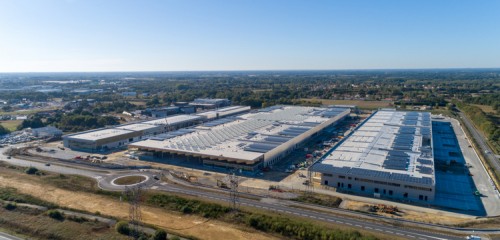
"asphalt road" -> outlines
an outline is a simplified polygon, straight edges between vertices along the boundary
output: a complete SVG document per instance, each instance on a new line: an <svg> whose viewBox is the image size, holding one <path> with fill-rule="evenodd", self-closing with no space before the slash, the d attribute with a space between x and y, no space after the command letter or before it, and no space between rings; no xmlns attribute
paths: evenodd
<svg viewBox="0 0 500 240"><path fill-rule="evenodd" d="M494 155L492 150L486 142L485 137L480 131L478 131L471 121L463 112L459 112L459 114L461 118L472 135L473 138L477 141L479 149L483 152L486 157L492 165L492 167L497 170L496 171L500 172L500 161L496 159L495 155ZM490 152L487 155L486 152Z"/></svg>
<svg viewBox="0 0 500 240"><path fill-rule="evenodd" d="M289 214L320 221L324 221L340 225L367 230L368 231L378 232L391 235L397 235L403 238L414 239L463 239L463 237L457 237L436 232L402 227L367 221L362 218L355 218L338 215L328 212L321 212L298 208L276 203L255 200L244 198L240 198L241 205L259 208L268 211L274 211L280 213ZM146 174L150 176L155 173L143 171L110 171L106 173L101 170L95 171L88 169L80 169L72 167L53 164L51 166L47 166L43 163L12 158L8 159L2 154L0 154L0 159L14 165L25 166L34 166L41 170L66 174L73 174L85 176L97 179L103 189L112 190L122 190L115 187L109 187L112 180L119 176L134 174ZM198 197L223 201L230 201L229 196L219 192L212 192L202 188L188 188L178 185L163 183L153 181L146 183L153 189L192 195ZM448 229L440 229L445 231ZM462 234L467 234L467 231Z"/></svg>
<svg viewBox="0 0 500 240"><path fill-rule="evenodd" d="M302 208L296 208L276 203L272 203L247 199L245 198L240 198L239 201L242 206L245 206L259 208L265 211L274 211L279 213L288 214L320 221L327 222L354 228L358 228L390 235L396 235L403 238L414 239L463 239L463 237L459 237L421 230L409 228L401 228L394 226L378 223L368 222L358 219L357 219L309 210ZM191 195L203 198L228 202L232 202L229 196L223 194L197 190L198 189L189 189L166 183L161 183L163 184L156 185L155 189L160 190Z"/></svg>
<svg viewBox="0 0 500 240"><path fill-rule="evenodd" d="M19 238L2 232L0 232L0 240L22 240L22 238Z"/></svg>

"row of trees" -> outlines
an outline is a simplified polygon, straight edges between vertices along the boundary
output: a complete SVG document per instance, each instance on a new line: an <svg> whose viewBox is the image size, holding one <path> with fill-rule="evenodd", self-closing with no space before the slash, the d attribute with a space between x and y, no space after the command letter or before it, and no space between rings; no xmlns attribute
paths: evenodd
<svg viewBox="0 0 500 240"><path fill-rule="evenodd" d="M75 113L64 114L62 113L58 113L54 116L46 119L43 119L37 115L35 115L25 120L18 126L18 130L26 128L37 128L46 126L51 125L56 127L64 131L72 132L81 131L92 129L99 128L111 125L116 125L120 123L115 117L111 116L95 116L88 112L84 112L83 114Z"/></svg>
<svg viewBox="0 0 500 240"><path fill-rule="evenodd" d="M498 146L500 146L500 126L496 123L494 119L486 114L478 107L462 103L458 103L457 105L475 124L489 139L490 141L494 142Z"/></svg>

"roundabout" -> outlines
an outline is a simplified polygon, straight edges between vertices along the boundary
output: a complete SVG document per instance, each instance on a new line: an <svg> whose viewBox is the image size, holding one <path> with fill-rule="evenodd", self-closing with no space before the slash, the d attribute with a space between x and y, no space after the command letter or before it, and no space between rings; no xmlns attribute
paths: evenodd
<svg viewBox="0 0 500 240"><path fill-rule="evenodd" d="M117 173L111 174L98 178L98 183L100 188L105 190L116 191L123 191L126 187L130 187L140 185L144 187L150 187L160 180L158 180L157 173L146 171L142 172L133 173L135 172Z"/></svg>
<svg viewBox="0 0 500 240"><path fill-rule="evenodd" d="M111 184L119 186L131 186L135 185L140 184L149 180L149 177L145 175L137 175L133 174L135 175L121 176L116 178L111 181Z"/></svg>

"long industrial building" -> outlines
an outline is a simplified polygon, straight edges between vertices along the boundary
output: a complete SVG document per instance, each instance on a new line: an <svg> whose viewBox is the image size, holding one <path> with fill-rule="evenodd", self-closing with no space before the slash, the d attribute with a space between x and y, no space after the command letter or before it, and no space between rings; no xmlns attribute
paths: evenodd
<svg viewBox="0 0 500 240"><path fill-rule="evenodd" d="M195 161L207 165L241 169L251 171L274 164L298 147L305 141L325 128L336 123L349 115L350 110L345 108L323 108L288 106L274 106L251 113L232 117L217 119L196 127L177 131L162 137L160 136L146 140L133 143L129 145L129 149L137 149L144 155L151 155L158 158L164 158L167 162L169 157L183 158L187 161Z"/></svg>
<svg viewBox="0 0 500 240"><path fill-rule="evenodd" d="M106 151L110 149L122 147L133 142L139 141L149 137L187 127L199 124L203 122L244 113L249 111L251 107L245 106L231 106L210 111L189 115L183 114L135 123L121 125L108 128L103 128L71 134L63 136L63 142L64 146L75 150L89 151L91 152Z"/></svg>
<svg viewBox="0 0 500 240"><path fill-rule="evenodd" d="M76 150L88 151L93 152L104 151L115 148L124 146L130 143L141 140L146 137L155 135L196 124L202 120L202 117L194 115L178 115L145 122L122 125L110 128L102 128L63 136L63 146Z"/></svg>
<svg viewBox="0 0 500 240"><path fill-rule="evenodd" d="M353 193L381 198L397 199L406 201L427 202L433 202L435 194L435 179L431 117L429 112L406 112L384 109L378 111L372 115L349 136L341 142L312 167L312 171L319 173L321 184L333 187L342 192Z"/></svg>

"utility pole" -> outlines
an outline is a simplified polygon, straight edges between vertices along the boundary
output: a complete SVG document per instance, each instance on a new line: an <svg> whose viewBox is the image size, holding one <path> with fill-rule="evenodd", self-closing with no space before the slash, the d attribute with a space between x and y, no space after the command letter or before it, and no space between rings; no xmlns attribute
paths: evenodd
<svg viewBox="0 0 500 240"><path fill-rule="evenodd" d="M307 168L307 182L308 180L306 187L306 194L311 194L311 196L314 191L314 186L312 180L313 180L312 177L313 173L311 167L312 169L312 165Z"/></svg>
<svg viewBox="0 0 500 240"><path fill-rule="evenodd" d="M238 177L235 173L235 171L232 171L232 173L230 173L228 177L229 177L230 197L233 210L238 211L239 209L239 194L238 189L239 185L239 181Z"/></svg>
<svg viewBox="0 0 500 240"><path fill-rule="evenodd" d="M139 228L142 218L140 206L142 188L142 184L139 184L134 186L128 187L125 188L125 193L127 197L129 204L129 218L130 222L129 222L132 226L132 228L130 232L131 237L135 238L133 239L138 239L140 236L139 231L140 233Z"/></svg>

